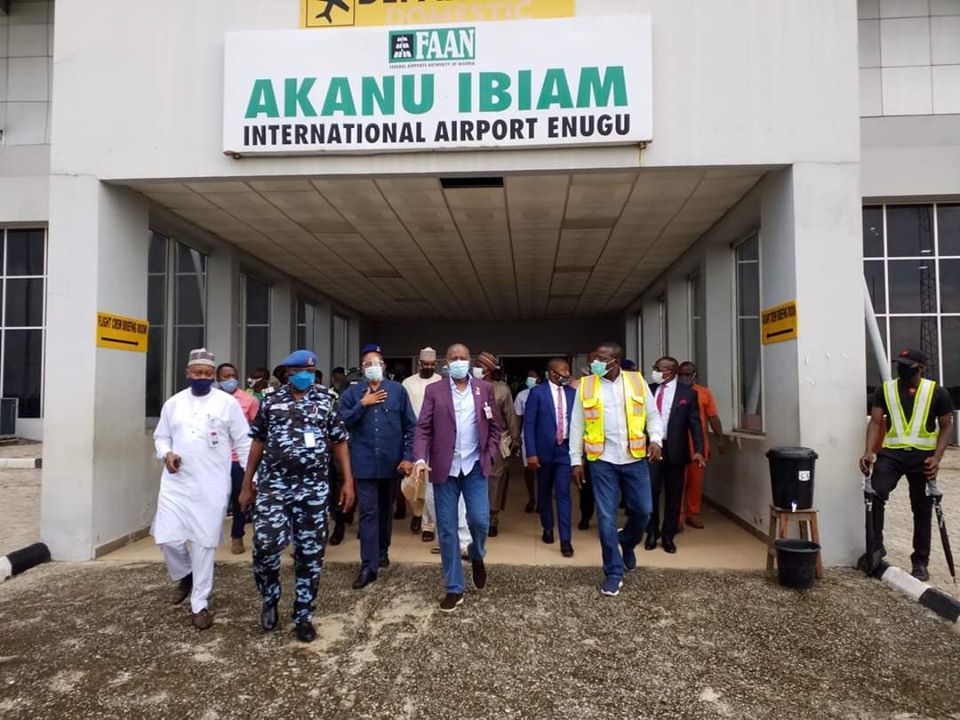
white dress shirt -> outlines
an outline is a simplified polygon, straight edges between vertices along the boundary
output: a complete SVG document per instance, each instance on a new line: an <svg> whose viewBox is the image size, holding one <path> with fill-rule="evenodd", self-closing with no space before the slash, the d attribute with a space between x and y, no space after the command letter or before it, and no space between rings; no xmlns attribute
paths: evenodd
<svg viewBox="0 0 960 720"><path fill-rule="evenodd" d="M663 436L665 440L668 432L668 425L677 388L677 378L675 377L669 381L659 385L655 394L655 403L662 393L662 410L660 413L663 429Z"/></svg>
<svg viewBox="0 0 960 720"><path fill-rule="evenodd" d="M560 413L564 420L563 425L563 438L566 440L569 436L569 428L566 419L566 398L563 390L561 386L550 381L548 385L554 417L557 418L557 408L558 392L559 390L560 408Z"/></svg>
<svg viewBox="0 0 960 720"><path fill-rule="evenodd" d="M467 475L480 459L479 434L474 396L474 392L480 392L478 388L471 379L463 391L459 390L454 380L449 379L456 423L456 442L450 476L455 477L461 474Z"/></svg>
<svg viewBox="0 0 960 720"><path fill-rule="evenodd" d="M602 377L600 384L604 415L604 429L605 437L603 454L597 459L616 465L630 464L638 461L629 451L623 371L614 381ZM578 391L572 414L569 436L571 464L575 466L583 464L583 456L584 412L581 398ZM646 410L646 432L648 445L652 443L662 444L663 434L663 425L655 404L655 399L644 381L644 387ZM589 377L581 379L581 383L591 381Z"/></svg>

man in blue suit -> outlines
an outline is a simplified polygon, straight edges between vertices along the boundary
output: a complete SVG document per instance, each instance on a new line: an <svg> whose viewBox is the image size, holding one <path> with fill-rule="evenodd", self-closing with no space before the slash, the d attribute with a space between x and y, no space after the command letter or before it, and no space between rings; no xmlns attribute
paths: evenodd
<svg viewBox="0 0 960 720"><path fill-rule="evenodd" d="M571 557L574 553L571 541L571 517L572 513L571 492L572 473L569 452L569 438L571 414L577 392L570 386L571 374L567 361L556 357L548 363L548 382L537 385L530 392L523 415L524 440L528 467L536 472L538 488L538 503L543 531L543 543L554 543L554 520L553 503L555 494L561 553L565 557Z"/></svg>

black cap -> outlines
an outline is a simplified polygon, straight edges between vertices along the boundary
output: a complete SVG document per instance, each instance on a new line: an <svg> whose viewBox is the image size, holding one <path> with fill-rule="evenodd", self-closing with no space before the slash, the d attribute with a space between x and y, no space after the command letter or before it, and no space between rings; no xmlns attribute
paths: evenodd
<svg viewBox="0 0 960 720"><path fill-rule="evenodd" d="M908 348L900 351L896 358L896 362L902 365L912 366L917 365L926 365L927 361L926 354L918 350Z"/></svg>

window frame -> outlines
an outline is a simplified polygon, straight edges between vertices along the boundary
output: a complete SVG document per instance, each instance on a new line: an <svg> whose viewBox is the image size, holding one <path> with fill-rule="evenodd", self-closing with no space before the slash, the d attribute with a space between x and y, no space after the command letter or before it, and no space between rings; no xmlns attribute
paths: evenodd
<svg viewBox="0 0 960 720"><path fill-rule="evenodd" d="M273 299L273 284L258 274L251 272L246 267L241 267L239 274L238 350L237 357L242 366L241 373L248 377L255 367L247 367L247 329L252 328L266 328L266 358L262 367L270 368L270 344L272 332L271 323ZM249 279L264 286L267 290L266 322L250 324L247 317L247 292ZM296 316L293 320L296 324Z"/></svg>
<svg viewBox="0 0 960 720"><path fill-rule="evenodd" d="M760 324L763 302L762 263L762 236L759 229L754 229L731 245L731 256L733 279L732 310L734 343L732 345L734 376L734 433L749 436L763 436L766 432L766 422L764 382L765 375L764 358L764 348L761 337ZM759 417L759 428L747 427L745 421L747 414L743 394L745 390L742 375L742 341L741 320L756 319L758 327L757 338L757 360L759 391L760 395L756 417ZM740 276L740 264L756 264L758 313L757 317L741 315ZM756 260L740 261L740 254L743 247L755 239L756 243Z"/></svg>

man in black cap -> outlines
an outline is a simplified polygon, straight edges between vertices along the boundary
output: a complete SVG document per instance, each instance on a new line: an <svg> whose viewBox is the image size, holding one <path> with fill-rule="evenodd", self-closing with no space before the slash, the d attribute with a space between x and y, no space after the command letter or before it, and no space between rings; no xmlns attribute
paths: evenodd
<svg viewBox="0 0 960 720"><path fill-rule="evenodd" d="M896 358L897 378L886 382L876 392L867 432L865 452L859 462L861 473L870 477L876 494L874 506L874 533L882 557L886 554L882 537L885 503L902 476L906 475L914 521L912 564L912 575L923 582L929 579L928 566L931 542L932 499L926 495L926 483L936 481L940 462L947 448L953 424L953 405L949 393L933 381L922 378L927 356L919 350L903 349Z"/></svg>

